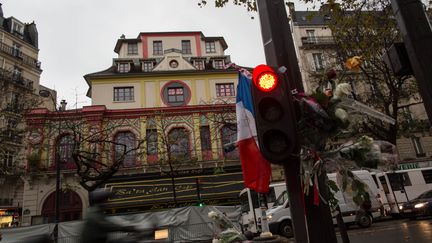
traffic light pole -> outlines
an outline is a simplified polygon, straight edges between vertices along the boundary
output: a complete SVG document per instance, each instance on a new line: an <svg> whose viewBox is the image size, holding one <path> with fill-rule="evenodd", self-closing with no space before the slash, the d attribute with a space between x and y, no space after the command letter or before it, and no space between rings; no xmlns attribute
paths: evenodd
<svg viewBox="0 0 432 243"><path fill-rule="evenodd" d="M304 92L299 66L286 10L284 0L256 0L260 19L262 36L267 64L273 68L286 67L287 70L284 72L286 85L290 88L288 91L295 89L299 92ZM301 162L299 156L292 156L292 158L283 163L292 218L294 235L297 243L316 243L320 242L333 243L337 242L329 207L328 205L321 203L317 206L313 205L313 200L304 197L302 182L302 176L300 172ZM300 144L298 138L294 138L295 148L293 154L300 154ZM325 183L320 183L320 192L324 193L329 191ZM319 178L319 181L324 182L326 178ZM326 173L321 173L324 177ZM297 136L293 133L292 136Z"/></svg>
<svg viewBox="0 0 432 243"><path fill-rule="evenodd" d="M274 67L279 67L284 66L288 69L286 73L292 85L299 92L303 92L304 90L299 66L289 23L283 0L256 0L260 19L262 36L266 59L267 65Z"/></svg>
<svg viewBox="0 0 432 243"><path fill-rule="evenodd" d="M299 91L303 91L303 87L296 55L286 12L283 0L258 0L257 5L260 19L262 36L267 64L273 67L285 66L287 69L286 73L289 79L294 81L295 88ZM289 203L291 211L292 222L294 235L297 243L309 243L308 231L305 212L303 192L301 183L300 166L300 158L297 157L283 165L289 199Z"/></svg>
<svg viewBox="0 0 432 243"><path fill-rule="evenodd" d="M422 2L419 0L392 0L391 3L402 36L415 77L418 83L420 93L422 97L427 114L430 122L432 121L432 69L430 66L430 62L432 59L432 49L430 45L432 42L432 33L431 26L427 18Z"/></svg>
<svg viewBox="0 0 432 243"><path fill-rule="evenodd" d="M300 160L297 161L291 161L283 166L284 170L287 189L292 220L293 230L296 242L297 243L309 243L308 231L305 212L303 193L301 182L300 171Z"/></svg>

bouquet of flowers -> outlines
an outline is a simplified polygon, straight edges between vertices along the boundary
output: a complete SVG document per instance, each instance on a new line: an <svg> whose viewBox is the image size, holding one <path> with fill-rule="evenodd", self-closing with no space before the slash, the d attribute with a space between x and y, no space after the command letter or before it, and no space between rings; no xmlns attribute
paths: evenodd
<svg viewBox="0 0 432 243"><path fill-rule="evenodd" d="M351 85L347 83L337 83L333 80L336 76L335 71L327 73L328 80L322 83L315 93L308 95L301 93L294 93L293 96L298 108L299 116L298 128L300 141L302 148L300 153L304 188L304 193L307 194L314 189L314 203L318 204L321 197L319 196L317 175L321 173L322 168L339 173L340 182L345 182L338 185L342 192L351 194L355 204L360 205L367 201L369 196L367 188L358 180L354 176L350 176L349 169L362 168L391 168L397 164L398 158L395 145L385 141L374 141L371 137L363 136L356 140L352 140L334 149L329 150L328 141L351 130L357 120L363 120L356 117L360 115L379 120L386 123L395 124L394 119L350 97L351 93Z"/></svg>
<svg viewBox="0 0 432 243"><path fill-rule="evenodd" d="M214 242L221 243L240 242L246 240L245 238L239 229L233 224L229 218L218 210L214 209L208 213L208 217L213 220L221 231L213 241Z"/></svg>

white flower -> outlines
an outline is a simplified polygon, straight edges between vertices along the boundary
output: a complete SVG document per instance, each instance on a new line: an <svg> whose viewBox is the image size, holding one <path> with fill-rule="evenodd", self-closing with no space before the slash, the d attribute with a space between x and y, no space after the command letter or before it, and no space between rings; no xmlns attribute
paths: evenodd
<svg viewBox="0 0 432 243"><path fill-rule="evenodd" d="M341 108L337 108L335 111L335 116L343 122L346 122L344 121L348 120L348 114L345 110Z"/></svg>
<svg viewBox="0 0 432 243"><path fill-rule="evenodd" d="M351 85L347 83L342 83L337 85L334 93L334 97L337 98L341 98L342 96L346 96L350 94L351 94Z"/></svg>
<svg viewBox="0 0 432 243"><path fill-rule="evenodd" d="M214 220L219 218L219 217L218 213L214 212L215 211L210 211L208 214L208 216L209 218Z"/></svg>

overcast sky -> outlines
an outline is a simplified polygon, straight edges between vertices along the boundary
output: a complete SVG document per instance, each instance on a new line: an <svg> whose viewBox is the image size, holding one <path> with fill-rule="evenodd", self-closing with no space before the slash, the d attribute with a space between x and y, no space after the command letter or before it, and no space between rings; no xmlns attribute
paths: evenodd
<svg viewBox="0 0 432 243"><path fill-rule="evenodd" d="M231 5L225 8L215 8L212 0L208 0L209 4L201 9L197 4L199 0L0 0L5 17L13 16L22 22L28 23L34 21L37 27L39 35L39 59L42 63L41 85L58 90L58 99L66 99L68 103L68 109L92 104L90 99L85 96L88 87L83 77L86 74L103 70L112 65L112 58L117 57L113 50L117 39L123 34L128 38L136 38L140 32L185 31L202 31L205 36L223 36L228 44L228 48L225 54L231 56L231 61L239 65L252 67L265 62L262 44L259 19L256 13L248 13L245 8ZM296 3L296 9L306 9Z"/></svg>

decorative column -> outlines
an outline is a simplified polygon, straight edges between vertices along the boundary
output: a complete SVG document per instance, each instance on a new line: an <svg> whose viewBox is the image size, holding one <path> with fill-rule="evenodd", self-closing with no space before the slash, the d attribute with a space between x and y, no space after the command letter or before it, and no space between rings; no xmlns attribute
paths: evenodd
<svg viewBox="0 0 432 243"><path fill-rule="evenodd" d="M203 159L201 147L201 140L200 127L201 123L200 118L200 114L198 113L193 113L193 136L192 141L193 145L195 148L195 154L198 160L199 161L203 161Z"/></svg>

